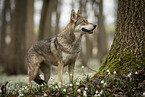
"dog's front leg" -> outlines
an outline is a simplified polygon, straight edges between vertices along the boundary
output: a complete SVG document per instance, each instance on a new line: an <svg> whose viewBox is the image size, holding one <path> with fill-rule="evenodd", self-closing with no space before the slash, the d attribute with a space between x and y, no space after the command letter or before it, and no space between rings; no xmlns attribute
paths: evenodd
<svg viewBox="0 0 145 97"><path fill-rule="evenodd" d="M58 84L59 88L61 88L62 80L62 74L63 66L63 62L58 62Z"/></svg>
<svg viewBox="0 0 145 97"><path fill-rule="evenodd" d="M69 80L72 84L73 83L73 79L74 71L74 67L75 65L74 64L70 64L69 66L68 64L69 76Z"/></svg>

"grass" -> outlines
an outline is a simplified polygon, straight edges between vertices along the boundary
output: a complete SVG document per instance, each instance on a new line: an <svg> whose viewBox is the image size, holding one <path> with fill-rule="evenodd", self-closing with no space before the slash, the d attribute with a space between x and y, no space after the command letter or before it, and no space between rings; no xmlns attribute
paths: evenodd
<svg viewBox="0 0 145 97"><path fill-rule="evenodd" d="M115 72L109 72L111 71L107 70L107 75L98 75L94 78L93 79L90 73L90 72L91 71L86 68L87 67L81 68L82 67L77 65L76 67L75 74L76 77L73 83L68 83L68 79L67 81L65 80L69 78L67 73L65 73L68 70L65 70L64 74L63 76L67 76L63 78L64 82L65 83L61 84L61 88L58 87L56 75L58 73L53 71L52 76L48 84L49 85L39 85L34 82L32 82L32 87L30 88L28 88L29 85L27 81L29 81L28 80L27 76L22 76L24 77L18 76L21 77L18 82L14 82L14 80L19 80L15 78L17 77L9 77L12 81L9 81L8 85L6 87L7 90L6 95L13 96L17 96L21 97L26 96L37 96L35 95L42 97L46 96L57 97L114 97L118 96L129 97L138 97L145 96L145 82L144 77L145 79L144 71L140 72L141 73L131 71L127 74L120 73L122 74L118 76L118 72L114 71ZM83 68L86 75L85 75L79 70L83 70ZM2 79L5 80L7 77L4 77L3 75ZM97 66L94 66L94 70L95 68Z"/></svg>
<svg viewBox="0 0 145 97"><path fill-rule="evenodd" d="M83 74L84 76L83 71L84 71L86 75L91 75L89 74L93 75L94 74L98 71L100 66L98 62L97 61L92 59L89 63L89 65L82 70L82 66L79 64L81 64L79 60L78 62L77 60L74 72L74 79L78 79L76 78L82 79L84 77ZM14 83L20 83L18 82L22 83L20 82L24 83L28 83L28 76L26 75L13 75L9 76L5 74L0 74L0 82L1 84L6 82L7 81L12 81ZM57 70L58 67L54 66L52 70L51 76L49 81L50 83L53 82L57 82L58 79ZM67 67L64 67L63 74L63 79L64 83L68 83L69 82L69 78L68 71ZM96 71L96 72L95 72L87 68L89 67L90 68L91 68Z"/></svg>

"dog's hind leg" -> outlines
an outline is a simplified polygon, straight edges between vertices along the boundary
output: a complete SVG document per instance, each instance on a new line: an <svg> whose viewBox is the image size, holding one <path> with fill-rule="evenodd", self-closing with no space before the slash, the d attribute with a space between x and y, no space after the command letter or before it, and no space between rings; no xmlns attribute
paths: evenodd
<svg viewBox="0 0 145 97"><path fill-rule="evenodd" d="M46 83L47 83L50 78L51 72L51 65L49 65L43 62L41 62L40 67L41 70L44 74L44 79Z"/></svg>
<svg viewBox="0 0 145 97"><path fill-rule="evenodd" d="M30 60L28 63L28 69L29 81L30 85L31 83L31 81L34 80L36 82L38 82L39 78L39 70L40 62L41 60L36 56L32 56L34 57L30 57L32 58L28 60ZM37 79L38 79L38 80L37 81Z"/></svg>
<svg viewBox="0 0 145 97"><path fill-rule="evenodd" d="M39 70L38 72L34 80L34 81L40 85L45 83L45 81L40 78L40 75Z"/></svg>

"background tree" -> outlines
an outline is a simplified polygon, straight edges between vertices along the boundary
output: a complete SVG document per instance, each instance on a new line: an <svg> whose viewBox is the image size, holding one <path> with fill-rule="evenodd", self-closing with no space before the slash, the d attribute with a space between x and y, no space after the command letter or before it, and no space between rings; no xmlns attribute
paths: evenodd
<svg viewBox="0 0 145 97"><path fill-rule="evenodd" d="M34 21L33 17L34 11L34 0L28 0L27 2L26 15L26 50L27 48L27 51L30 46L34 41Z"/></svg>
<svg viewBox="0 0 145 97"><path fill-rule="evenodd" d="M97 54L97 58L100 63L102 63L103 62L105 57L107 53L107 38L105 28L104 21L103 6L103 1L105 0L99 0L101 1L95 0L93 0L92 5L96 5L94 7L95 11L94 9L95 17L96 17L98 21L97 20L98 26L97 30L98 30L95 38L97 42L96 44L97 44L98 53Z"/></svg>
<svg viewBox="0 0 145 97"><path fill-rule="evenodd" d="M2 51L1 56L1 60L3 60L3 62L1 63L4 67L7 74L26 74L27 69L26 71L25 59L26 51L32 42L34 41L32 35L33 37L33 8L34 0L17 0L13 1L9 0L4 0L4 4L2 16L2 24L1 37L2 37L0 42L1 42L0 50Z"/></svg>
<svg viewBox="0 0 145 97"><path fill-rule="evenodd" d="M7 30L7 26L8 22L6 18L6 17L8 14L9 13L10 15L10 0L5 1L7 0L5 0L4 3L3 8L1 9L3 9L1 13L1 18L2 26L0 32L0 52L1 56L0 57L0 61L1 63L5 63L7 61L3 58L6 57L6 53L8 52L6 52L7 46L5 39L6 40L7 31L5 30Z"/></svg>
<svg viewBox="0 0 145 97"><path fill-rule="evenodd" d="M11 36L12 40L11 41L11 48L9 49L10 51L10 57L9 64L7 64L9 68L6 68L7 73L14 74L21 74L26 73L25 62L26 46L26 14L27 0L16 0L15 3L15 7L12 17Z"/></svg>
<svg viewBox="0 0 145 97"><path fill-rule="evenodd" d="M40 24L39 31L38 40L41 40L42 39L51 37L55 35L56 34L52 32L52 24L51 26L52 21L51 23L52 18L52 14L55 9L56 5L58 1L56 0L44 0L43 3L41 14ZM57 21L58 23L58 20Z"/></svg>
<svg viewBox="0 0 145 97"><path fill-rule="evenodd" d="M99 71L100 74L102 74L106 73L107 70L110 70L111 72L116 71L119 73L124 72L130 72L132 71L140 73L142 70L144 74L145 72L145 28L144 7L145 1L141 0L118 0L118 5L117 18L116 31L113 43L109 52L104 62L100 68Z"/></svg>

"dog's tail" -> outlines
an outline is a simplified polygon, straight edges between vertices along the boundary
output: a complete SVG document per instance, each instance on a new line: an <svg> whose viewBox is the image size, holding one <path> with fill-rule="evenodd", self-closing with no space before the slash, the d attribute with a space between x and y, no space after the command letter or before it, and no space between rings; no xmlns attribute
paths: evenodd
<svg viewBox="0 0 145 97"><path fill-rule="evenodd" d="M5 97L6 93L6 86L8 83L8 82L7 80L5 84L1 86L2 96L3 97Z"/></svg>

